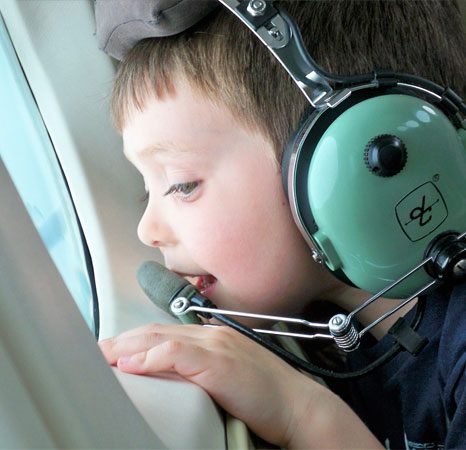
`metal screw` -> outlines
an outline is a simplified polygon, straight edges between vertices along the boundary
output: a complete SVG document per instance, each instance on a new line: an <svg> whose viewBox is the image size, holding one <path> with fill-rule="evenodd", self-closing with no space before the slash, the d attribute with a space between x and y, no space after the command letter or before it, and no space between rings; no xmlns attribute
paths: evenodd
<svg viewBox="0 0 466 450"><path fill-rule="evenodd" d="M177 298L171 303L170 308L172 312L173 313L177 315L184 313L188 308L190 305L190 303L186 298L182 297L178 297L180 298Z"/></svg>
<svg viewBox="0 0 466 450"><path fill-rule="evenodd" d="M273 27L268 30L268 31L271 36L275 39L279 40L279 41L283 40L283 35L277 27Z"/></svg>
<svg viewBox="0 0 466 450"><path fill-rule="evenodd" d="M313 249L311 251L311 255L314 261L319 264L322 264L323 261L321 256L319 252L317 250Z"/></svg>
<svg viewBox="0 0 466 450"><path fill-rule="evenodd" d="M265 1L263 0L250 0L249 5L248 3L247 9L248 13L255 17L257 17L263 15L265 11L267 6Z"/></svg>
<svg viewBox="0 0 466 450"><path fill-rule="evenodd" d="M174 303L173 307L177 309L181 308L182 306L183 308L183 302L184 304L183 300L179 299L177 299Z"/></svg>
<svg viewBox="0 0 466 450"><path fill-rule="evenodd" d="M338 315L336 316L334 316L331 321L332 324L337 326L342 324L343 323L343 319Z"/></svg>

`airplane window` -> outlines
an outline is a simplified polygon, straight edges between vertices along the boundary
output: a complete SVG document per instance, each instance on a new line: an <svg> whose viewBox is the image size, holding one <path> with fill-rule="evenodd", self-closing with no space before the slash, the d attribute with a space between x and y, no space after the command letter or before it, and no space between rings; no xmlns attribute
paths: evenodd
<svg viewBox="0 0 466 450"><path fill-rule="evenodd" d="M65 178L48 133L15 52L0 14L0 155L26 207L30 216L55 264L90 329L98 336L98 308L91 259Z"/></svg>

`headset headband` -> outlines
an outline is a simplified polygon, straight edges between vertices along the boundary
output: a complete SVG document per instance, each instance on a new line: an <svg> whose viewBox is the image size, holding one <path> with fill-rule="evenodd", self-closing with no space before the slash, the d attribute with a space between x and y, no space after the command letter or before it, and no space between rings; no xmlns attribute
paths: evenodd
<svg viewBox="0 0 466 450"><path fill-rule="evenodd" d="M350 87L354 91L357 86L366 88L405 86L432 95L437 102L453 114L460 113L466 116L466 104L451 88L444 88L430 81L417 76L389 71L375 71L370 74L359 76L335 76L324 71L316 64L307 51L296 23L284 10L274 7L274 0L252 0L248 1L228 0L218 0L241 20L263 43L288 72L313 107L317 109L328 107L334 107L351 95ZM334 92L328 82L332 82L340 89Z"/></svg>

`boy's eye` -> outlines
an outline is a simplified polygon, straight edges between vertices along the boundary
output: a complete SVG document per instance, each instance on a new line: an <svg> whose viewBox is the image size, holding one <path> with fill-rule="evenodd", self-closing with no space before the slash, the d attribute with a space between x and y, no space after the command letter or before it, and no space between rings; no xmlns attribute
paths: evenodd
<svg viewBox="0 0 466 450"><path fill-rule="evenodd" d="M200 181L191 181L193 182L180 183L172 185L163 195L166 196L172 194L176 194L182 200L188 200L200 184Z"/></svg>

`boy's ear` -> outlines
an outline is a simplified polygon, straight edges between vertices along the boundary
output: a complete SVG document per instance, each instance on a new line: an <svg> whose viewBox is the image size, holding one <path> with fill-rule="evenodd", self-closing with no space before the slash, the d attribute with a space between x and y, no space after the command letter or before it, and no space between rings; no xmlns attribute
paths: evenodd
<svg viewBox="0 0 466 450"><path fill-rule="evenodd" d="M220 4L215 0L140 0L136 1L120 0L95 0L96 34L99 48L111 56L119 60L123 59L127 52L141 40L147 38L175 35L184 31L199 21Z"/></svg>

